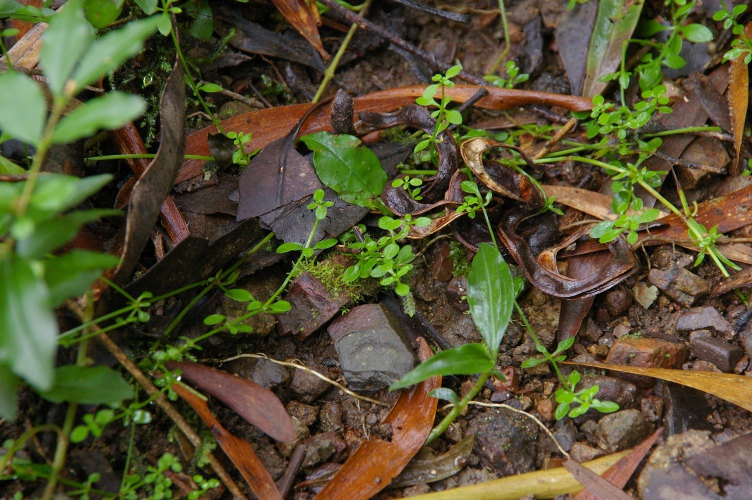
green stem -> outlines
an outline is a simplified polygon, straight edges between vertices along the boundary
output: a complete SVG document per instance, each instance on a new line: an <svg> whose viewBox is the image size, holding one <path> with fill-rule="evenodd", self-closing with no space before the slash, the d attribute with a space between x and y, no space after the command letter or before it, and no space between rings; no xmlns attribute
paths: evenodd
<svg viewBox="0 0 752 500"><path fill-rule="evenodd" d="M7 71L10 72L14 70L13 65L13 64L10 57L9 56L4 43L3 44L2 36L0 36L0 50L1 50L6 62L7 67Z"/></svg>
<svg viewBox="0 0 752 500"><path fill-rule="evenodd" d="M504 41L505 45L504 49L500 55L497 59L489 72L489 74L495 73L508 54L511 46L511 41L508 26L508 22L506 13L504 0L499 0L500 17L501 17L503 31L504 33Z"/></svg>
<svg viewBox="0 0 752 500"><path fill-rule="evenodd" d="M532 328L524 313L515 298L514 305L516 310L527 330L537 345L542 346L544 351L543 353L546 358L552 365L560 381L565 387L569 387L568 381L566 379L561 373L555 360L548 352L542 344Z"/></svg>
<svg viewBox="0 0 752 500"><path fill-rule="evenodd" d="M436 175L437 171L438 170L401 170L400 172L401 174L410 175Z"/></svg>
<svg viewBox="0 0 752 500"><path fill-rule="evenodd" d="M319 86L315 95L311 102L313 103L317 103L331 80L334 76L337 67L354 35L358 28L357 24L353 23L334 57L324 73L322 81ZM370 5L372 0L366 0L358 9L362 11L360 15L364 15Z"/></svg>
<svg viewBox="0 0 752 500"><path fill-rule="evenodd" d="M490 378L492 371L488 371L479 375L478 379L468 393L452 409L437 426L432 429L425 443L426 446L443 434L452 422L460 415L462 411L474 398L480 391L483 387L486 381Z"/></svg>
<svg viewBox="0 0 752 500"><path fill-rule="evenodd" d="M721 127L713 126L696 126L694 127L688 127L676 129L662 131L643 135L643 138L649 138L666 136L680 134L688 133L705 132L718 132L722 131Z"/></svg>

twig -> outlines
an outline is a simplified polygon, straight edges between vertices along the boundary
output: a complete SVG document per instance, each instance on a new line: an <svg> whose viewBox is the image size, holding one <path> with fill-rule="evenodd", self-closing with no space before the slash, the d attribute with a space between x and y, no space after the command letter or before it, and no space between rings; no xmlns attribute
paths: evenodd
<svg viewBox="0 0 752 500"><path fill-rule="evenodd" d="M200 447L201 439L180 413L175 409L168 399L130 359L106 333L101 333L95 337L117 360L134 378L150 397L154 397L157 404L168 416L196 448ZM238 486L230 476L224 467L212 453L207 453L211 467L233 496L237 498L246 498ZM85 317L84 313L73 301L68 301L66 306L82 321ZM93 324L92 329L99 331L102 329Z"/></svg>
<svg viewBox="0 0 752 500"><path fill-rule="evenodd" d="M470 22L470 15L444 11L425 5L414 2L411 0L391 0L394 2L410 8L452 21L465 23L466 24Z"/></svg>
<svg viewBox="0 0 752 500"><path fill-rule="evenodd" d="M219 93L226 96L238 101L242 102L247 105L253 107L264 107L263 103L256 99L247 97L227 89L223 89ZM207 82L201 81L200 80L199 85Z"/></svg>
<svg viewBox="0 0 752 500"><path fill-rule="evenodd" d="M283 476L280 480L278 488L283 499L287 497L292 489L295 479L306 455L307 448L307 444L303 443L296 447L293 453Z"/></svg>

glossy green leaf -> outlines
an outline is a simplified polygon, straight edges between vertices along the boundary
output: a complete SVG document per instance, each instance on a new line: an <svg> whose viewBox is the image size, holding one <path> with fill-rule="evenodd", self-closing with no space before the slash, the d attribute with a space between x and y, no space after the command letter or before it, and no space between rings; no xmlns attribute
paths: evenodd
<svg viewBox="0 0 752 500"><path fill-rule="evenodd" d="M118 264L119 258L113 255L81 250L74 250L58 257L53 257L44 261L45 267L44 277L50 292L49 303L50 307L56 307L62 304L64 300L78 296L85 292L98 277L103 270L111 268Z"/></svg>
<svg viewBox="0 0 752 500"><path fill-rule="evenodd" d="M0 155L0 174L5 175L12 175L23 174L27 171L22 167L16 164L10 160Z"/></svg>
<svg viewBox="0 0 752 500"><path fill-rule="evenodd" d="M272 303L269 307L270 312L277 313L283 313L288 311L292 308L290 303L284 300L277 300L276 302Z"/></svg>
<svg viewBox="0 0 752 500"><path fill-rule="evenodd" d="M697 23L693 23L681 27L681 32L687 40L693 43L706 43L713 40L713 34L706 26Z"/></svg>
<svg viewBox="0 0 752 500"><path fill-rule="evenodd" d="M124 0L84 0L84 6L86 18L95 28L100 29L107 27L117 19L122 11Z"/></svg>
<svg viewBox="0 0 752 500"><path fill-rule="evenodd" d="M603 76L615 72L618 68L621 61L622 43L631 38L639 19L643 4L643 0L630 1L624 0L601 0L598 5L598 11L593 30L588 51L585 80L583 86L583 96L592 97L603 92L608 84L598 80Z"/></svg>
<svg viewBox="0 0 752 500"><path fill-rule="evenodd" d="M52 386L54 379L54 363L57 346L58 325L55 317L49 306L49 293L43 280L36 276L29 263L19 257L13 252L8 252L0 262L0 364L10 365L12 371L37 389L45 390Z"/></svg>
<svg viewBox="0 0 752 500"><path fill-rule="evenodd" d="M390 391L410 386L437 375L470 375L489 371L493 368L495 361L482 344L470 343L437 353L408 373L395 383L390 386Z"/></svg>
<svg viewBox="0 0 752 500"><path fill-rule="evenodd" d="M133 398L133 389L118 372L104 366L87 367L75 365L66 365L56 368L55 373L55 384L48 390L39 392L41 396L51 402L58 403L65 401L83 404L106 404L122 402L123 400Z"/></svg>
<svg viewBox="0 0 752 500"><path fill-rule="evenodd" d="M296 242L287 242L289 243L284 243L280 245L276 248L276 253L287 253L293 251L299 251L303 249L302 245Z"/></svg>
<svg viewBox="0 0 752 500"><path fill-rule="evenodd" d="M345 134L337 136L326 132L318 132L300 138L314 153L314 166L318 176L324 184L336 191L341 198L350 203L374 209L380 206L378 199L387 181L387 176L378 158L369 148L359 147L361 142L358 138Z"/></svg>
<svg viewBox="0 0 752 500"><path fill-rule="evenodd" d="M644 22L640 24L635 33L638 36L642 38L649 38L658 33L665 30L670 29L657 21L652 19Z"/></svg>
<svg viewBox="0 0 752 500"><path fill-rule="evenodd" d="M62 95L67 81L76 64L95 39L95 31L84 16L81 0L68 1L65 8L50 20L49 27L42 36L42 46L40 56L40 64L44 71L50 91L55 95ZM103 0L97 0L101 4Z"/></svg>
<svg viewBox="0 0 752 500"><path fill-rule="evenodd" d="M225 291L225 296L234 300L241 302L249 302L253 300L251 293L247 290L243 289L231 289Z"/></svg>
<svg viewBox="0 0 752 500"><path fill-rule="evenodd" d="M77 107L60 121L53 132L53 143L69 143L85 137L93 136L100 129L112 130L119 128L124 124L135 119L143 114L146 109L146 101L139 96L117 91L113 91L102 97L93 99Z"/></svg>
<svg viewBox="0 0 752 500"><path fill-rule="evenodd" d="M5 133L23 142L36 146L38 145L42 135L47 113L47 105L41 89L37 83L28 76L19 72L7 72L0 75L0 129Z"/></svg>
<svg viewBox="0 0 752 500"><path fill-rule="evenodd" d="M143 10L145 14L150 15L157 11L156 10L158 6L158 0L135 0L135 3Z"/></svg>
<svg viewBox="0 0 752 500"><path fill-rule="evenodd" d="M203 322L205 325L209 325L211 326L219 324L225 321L226 317L224 315L218 314L213 314L204 318Z"/></svg>
<svg viewBox="0 0 752 500"><path fill-rule="evenodd" d="M144 41L156 31L160 15L146 19L128 22L123 28L108 33L93 43L82 57L80 62L73 75L76 87L76 93L84 87L93 83L111 71L119 67L128 59L139 53L143 46Z"/></svg>
<svg viewBox="0 0 752 500"><path fill-rule="evenodd" d="M490 352L497 352L512 315L514 300L514 292L513 279L508 266L497 249L486 243L482 243L472 262L471 269L467 276L468 285L467 298L473 319L487 345Z"/></svg>
<svg viewBox="0 0 752 500"><path fill-rule="evenodd" d="M61 247L74 238L80 228L84 224L103 217L121 215L121 211L106 209L76 211L60 217L54 218L38 224L31 235L18 241L16 245L16 250L21 257L29 259L37 259Z"/></svg>

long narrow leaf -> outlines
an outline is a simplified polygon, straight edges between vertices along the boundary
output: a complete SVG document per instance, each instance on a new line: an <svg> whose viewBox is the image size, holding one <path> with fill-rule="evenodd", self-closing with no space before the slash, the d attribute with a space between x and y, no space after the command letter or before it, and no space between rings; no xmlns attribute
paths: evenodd
<svg viewBox="0 0 752 500"><path fill-rule="evenodd" d="M495 359L491 358L483 345L475 343L460 346L440 352L419 365L391 386L390 391L416 384L436 375L469 375L483 372L493 369Z"/></svg>
<svg viewBox="0 0 752 500"><path fill-rule="evenodd" d="M496 353L510 320L514 303L513 280L508 266L504 261L498 250L490 245L484 243L479 246L479 250L473 260L471 269L467 276L468 284L468 301L473 319L490 351Z"/></svg>

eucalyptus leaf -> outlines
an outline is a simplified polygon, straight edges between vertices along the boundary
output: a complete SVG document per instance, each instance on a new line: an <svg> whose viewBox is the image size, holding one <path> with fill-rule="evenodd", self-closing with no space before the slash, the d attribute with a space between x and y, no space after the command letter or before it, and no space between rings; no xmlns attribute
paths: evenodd
<svg viewBox="0 0 752 500"><path fill-rule="evenodd" d="M390 386L390 390L395 390L419 383L431 377L439 375L471 375L492 370L496 360L491 357L483 344L471 343L440 352L425 361L404 376L398 381Z"/></svg>
<svg viewBox="0 0 752 500"><path fill-rule="evenodd" d="M0 74L0 128L5 133L25 143L38 146L42 135L47 113L47 105L42 91L38 84L28 76L22 73L13 71Z"/></svg>
<svg viewBox="0 0 752 500"><path fill-rule="evenodd" d="M46 390L52 386L54 379L54 363L57 346L58 325L52 310L48 307L49 293L43 280L36 276L29 263L11 250L0 261L0 364L9 365L12 371L37 389Z"/></svg>
<svg viewBox="0 0 752 500"><path fill-rule="evenodd" d="M55 384L48 390L39 392L41 396L51 402L58 403L65 401L83 404L103 404L118 403L124 400L133 398L133 389L123 378L119 373L105 366L88 367L75 365L64 365L55 370Z"/></svg>
<svg viewBox="0 0 752 500"><path fill-rule="evenodd" d="M64 8L50 20L49 27L42 36L42 46L40 56L40 64L44 70L47 83L53 95L62 95L70 75L79 60L95 39L95 31L85 18L81 0L74 0L68 2ZM102 0L97 0L98 4Z"/></svg>
<svg viewBox="0 0 752 500"><path fill-rule="evenodd" d="M496 353L507 328L512 314L514 301L514 292L513 279L508 266L497 249L486 243L481 243L472 263L471 269L467 277L468 284L467 299L473 319L488 347L489 352Z"/></svg>
<svg viewBox="0 0 752 500"><path fill-rule="evenodd" d="M144 99L138 96L118 91L113 91L102 97L95 98L77 107L60 121L55 128L53 138L53 143L69 143L85 137L93 136L100 129L112 130L119 128L128 122L133 120L143 114L146 109L146 103Z"/></svg>
<svg viewBox="0 0 752 500"><path fill-rule="evenodd" d="M122 28L108 33L93 43L82 57L80 62L74 73L72 78L75 82L75 93L93 83L106 74L122 65L126 60L139 53L143 47L144 41L156 31L160 15L141 20L131 21Z"/></svg>
<svg viewBox="0 0 752 500"><path fill-rule="evenodd" d="M300 138L314 153L313 161L316 172L321 181L336 192L344 200L350 203L374 209L380 206L378 199L387 181L387 176L378 158L369 148L359 147L361 142L358 138L345 134L337 136L326 132L318 132Z"/></svg>

